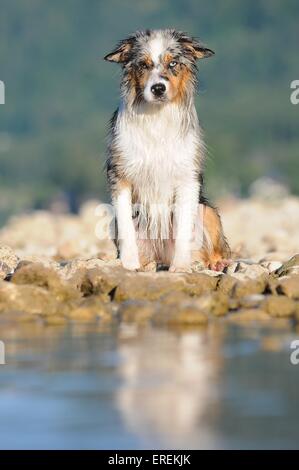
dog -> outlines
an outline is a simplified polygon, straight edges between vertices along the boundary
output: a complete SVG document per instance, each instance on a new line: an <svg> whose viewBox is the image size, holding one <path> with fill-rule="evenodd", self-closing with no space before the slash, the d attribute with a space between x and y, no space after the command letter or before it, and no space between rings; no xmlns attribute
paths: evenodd
<svg viewBox="0 0 299 470"><path fill-rule="evenodd" d="M203 170L205 147L194 103L194 97L197 87L197 60L213 56L214 52L196 39L173 29L139 31L122 41L103 59L122 65L121 102L111 120L108 140L107 175L117 222L117 243L122 266L129 270L144 270L153 263L166 265L171 272L190 272L193 261L200 261L209 269L222 270L228 263L230 252L218 212L203 196Z"/></svg>

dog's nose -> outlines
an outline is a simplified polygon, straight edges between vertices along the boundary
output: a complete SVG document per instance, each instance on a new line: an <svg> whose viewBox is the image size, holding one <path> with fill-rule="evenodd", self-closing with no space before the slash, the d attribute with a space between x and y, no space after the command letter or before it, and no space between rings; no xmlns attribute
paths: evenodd
<svg viewBox="0 0 299 470"><path fill-rule="evenodd" d="M155 97L161 97L164 93L166 90L166 86L162 83L156 83L151 87L151 91Z"/></svg>

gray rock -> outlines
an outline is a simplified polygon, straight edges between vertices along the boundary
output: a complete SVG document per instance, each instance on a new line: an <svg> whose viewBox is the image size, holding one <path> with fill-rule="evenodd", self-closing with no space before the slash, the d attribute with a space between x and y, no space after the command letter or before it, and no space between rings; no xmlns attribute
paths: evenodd
<svg viewBox="0 0 299 470"><path fill-rule="evenodd" d="M278 276L283 276L291 274L299 274L299 254L297 254L291 258L286 262L282 264L282 266L278 268L275 272Z"/></svg>
<svg viewBox="0 0 299 470"><path fill-rule="evenodd" d="M5 279L8 275L13 273L17 266L19 262L19 258L18 257L12 249L8 246L4 245L0 245L0 279Z"/></svg>

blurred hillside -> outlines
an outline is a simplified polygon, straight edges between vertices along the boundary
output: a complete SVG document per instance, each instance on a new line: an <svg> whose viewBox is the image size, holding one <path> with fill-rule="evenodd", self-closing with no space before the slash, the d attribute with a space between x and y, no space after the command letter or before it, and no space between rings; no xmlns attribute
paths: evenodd
<svg viewBox="0 0 299 470"><path fill-rule="evenodd" d="M250 0L205 1L197 0L130 0L90 1L68 0L12 0L2 0L0 20L0 79L6 83L6 104L0 107L0 212L2 220L10 213L30 208L48 207L55 201L70 203L74 209L83 199L94 196L107 199L103 170L106 124L118 100L119 71L116 65L105 63L102 58L120 38L137 29L175 27L199 37L217 53L214 58L200 63L200 92L197 100L199 115L205 131L209 155L207 161L207 182L210 193L215 197L228 192L244 195L253 180L264 175L274 177L289 185L292 191L299 193L299 133L298 129L299 107L290 104L290 81L299 78L298 55L299 25L299 0Z"/></svg>

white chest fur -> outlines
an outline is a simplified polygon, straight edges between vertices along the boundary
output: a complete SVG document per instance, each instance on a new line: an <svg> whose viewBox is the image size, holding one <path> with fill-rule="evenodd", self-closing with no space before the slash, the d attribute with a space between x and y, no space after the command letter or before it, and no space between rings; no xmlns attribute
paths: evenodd
<svg viewBox="0 0 299 470"><path fill-rule="evenodd" d="M145 205L156 203L170 203L173 199L175 188L180 184L187 184L190 179L194 178L198 169L198 154L201 145L199 129L195 109L187 114L178 105L171 104L162 106L153 106L149 108L130 111L124 107L120 108L116 126L117 144L122 156L123 171L133 186L134 190L138 196L138 203Z"/></svg>

